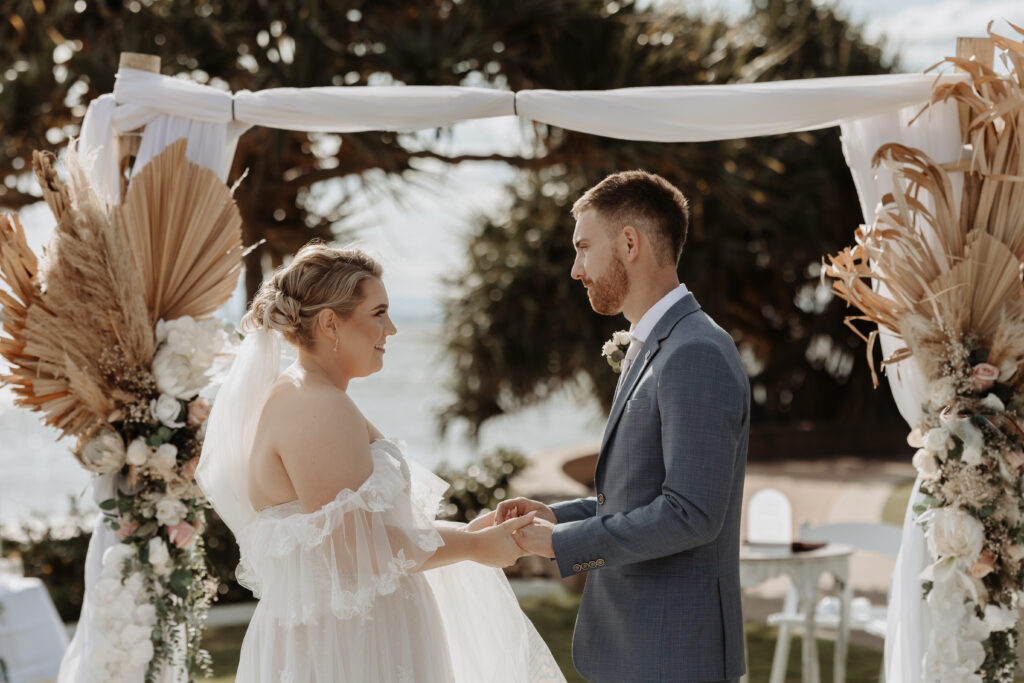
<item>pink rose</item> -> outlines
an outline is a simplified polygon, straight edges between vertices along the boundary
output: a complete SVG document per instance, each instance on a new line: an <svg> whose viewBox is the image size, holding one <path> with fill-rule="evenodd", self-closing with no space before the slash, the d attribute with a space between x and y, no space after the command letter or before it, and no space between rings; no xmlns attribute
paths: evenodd
<svg viewBox="0 0 1024 683"><path fill-rule="evenodd" d="M193 427L198 427L207 420L211 411L211 406L210 402L203 398L196 398L188 404L187 415L187 424Z"/></svg>
<svg viewBox="0 0 1024 683"><path fill-rule="evenodd" d="M196 456L185 463L182 473L182 476L188 481L194 481L195 477L195 473L199 463L199 456Z"/></svg>
<svg viewBox="0 0 1024 683"><path fill-rule="evenodd" d="M196 539L196 532L193 526L183 520L176 524L167 528L168 539L178 548L184 548L193 544Z"/></svg>
<svg viewBox="0 0 1024 683"><path fill-rule="evenodd" d="M119 529L117 530L117 534L120 539L124 540L128 538L137 530L140 525L140 523L136 521L129 521L122 517L119 521Z"/></svg>
<svg viewBox="0 0 1024 683"><path fill-rule="evenodd" d="M971 574L976 578L982 578L995 570L996 558L995 554L990 550L985 549L981 552L971 569Z"/></svg>
<svg viewBox="0 0 1024 683"><path fill-rule="evenodd" d="M981 363L974 366L972 374L972 378L975 388L979 391L985 391L991 388L999 376L1000 372L997 367L988 363Z"/></svg>

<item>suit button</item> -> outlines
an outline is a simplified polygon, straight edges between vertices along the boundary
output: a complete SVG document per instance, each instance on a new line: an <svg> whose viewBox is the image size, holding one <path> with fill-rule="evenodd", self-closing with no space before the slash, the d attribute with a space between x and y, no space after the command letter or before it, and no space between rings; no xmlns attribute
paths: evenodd
<svg viewBox="0 0 1024 683"><path fill-rule="evenodd" d="M578 563L573 565L573 571L578 572L579 572L584 568Z"/></svg>
<svg viewBox="0 0 1024 683"><path fill-rule="evenodd" d="M601 567L605 565L605 561L603 558L599 558L596 562L596 566Z"/></svg>
<svg viewBox="0 0 1024 683"><path fill-rule="evenodd" d="M597 496L597 501L599 505L603 505L605 502L605 497L603 493L599 493Z"/></svg>

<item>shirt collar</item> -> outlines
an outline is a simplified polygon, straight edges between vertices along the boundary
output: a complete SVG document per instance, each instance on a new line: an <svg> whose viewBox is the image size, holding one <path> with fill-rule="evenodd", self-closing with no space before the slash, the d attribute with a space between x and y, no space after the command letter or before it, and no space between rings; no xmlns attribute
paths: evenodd
<svg viewBox="0 0 1024 683"><path fill-rule="evenodd" d="M636 325L631 326L630 331L631 336L642 343L646 341L654 327L670 308L687 294L688 290L685 284L681 284L669 292L646 311Z"/></svg>

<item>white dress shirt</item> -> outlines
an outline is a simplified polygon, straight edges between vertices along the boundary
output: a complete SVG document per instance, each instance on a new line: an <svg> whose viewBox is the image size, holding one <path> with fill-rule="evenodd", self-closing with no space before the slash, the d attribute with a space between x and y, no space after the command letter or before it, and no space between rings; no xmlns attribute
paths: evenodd
<svg viewBox="0 0 1024 683"><path fill-rule="evenodd" d="M689 292L685 284L681 284L669 292L647 310L638 322L630 328L630 335L642 343L646 340L656 325L668 310Z"/></svg>

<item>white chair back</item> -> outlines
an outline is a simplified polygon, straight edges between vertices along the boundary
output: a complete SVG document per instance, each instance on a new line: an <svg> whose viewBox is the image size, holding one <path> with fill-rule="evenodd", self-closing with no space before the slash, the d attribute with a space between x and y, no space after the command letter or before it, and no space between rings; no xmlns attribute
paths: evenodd
<svg viewBox="0 0 1024 683"><path fill-rule="evenodd" d="M747 515L747 543L752 544L791 545L793 538L792 508L789 500L781 491L774 489L764 489L756 492L748 502Z"/></svg>

